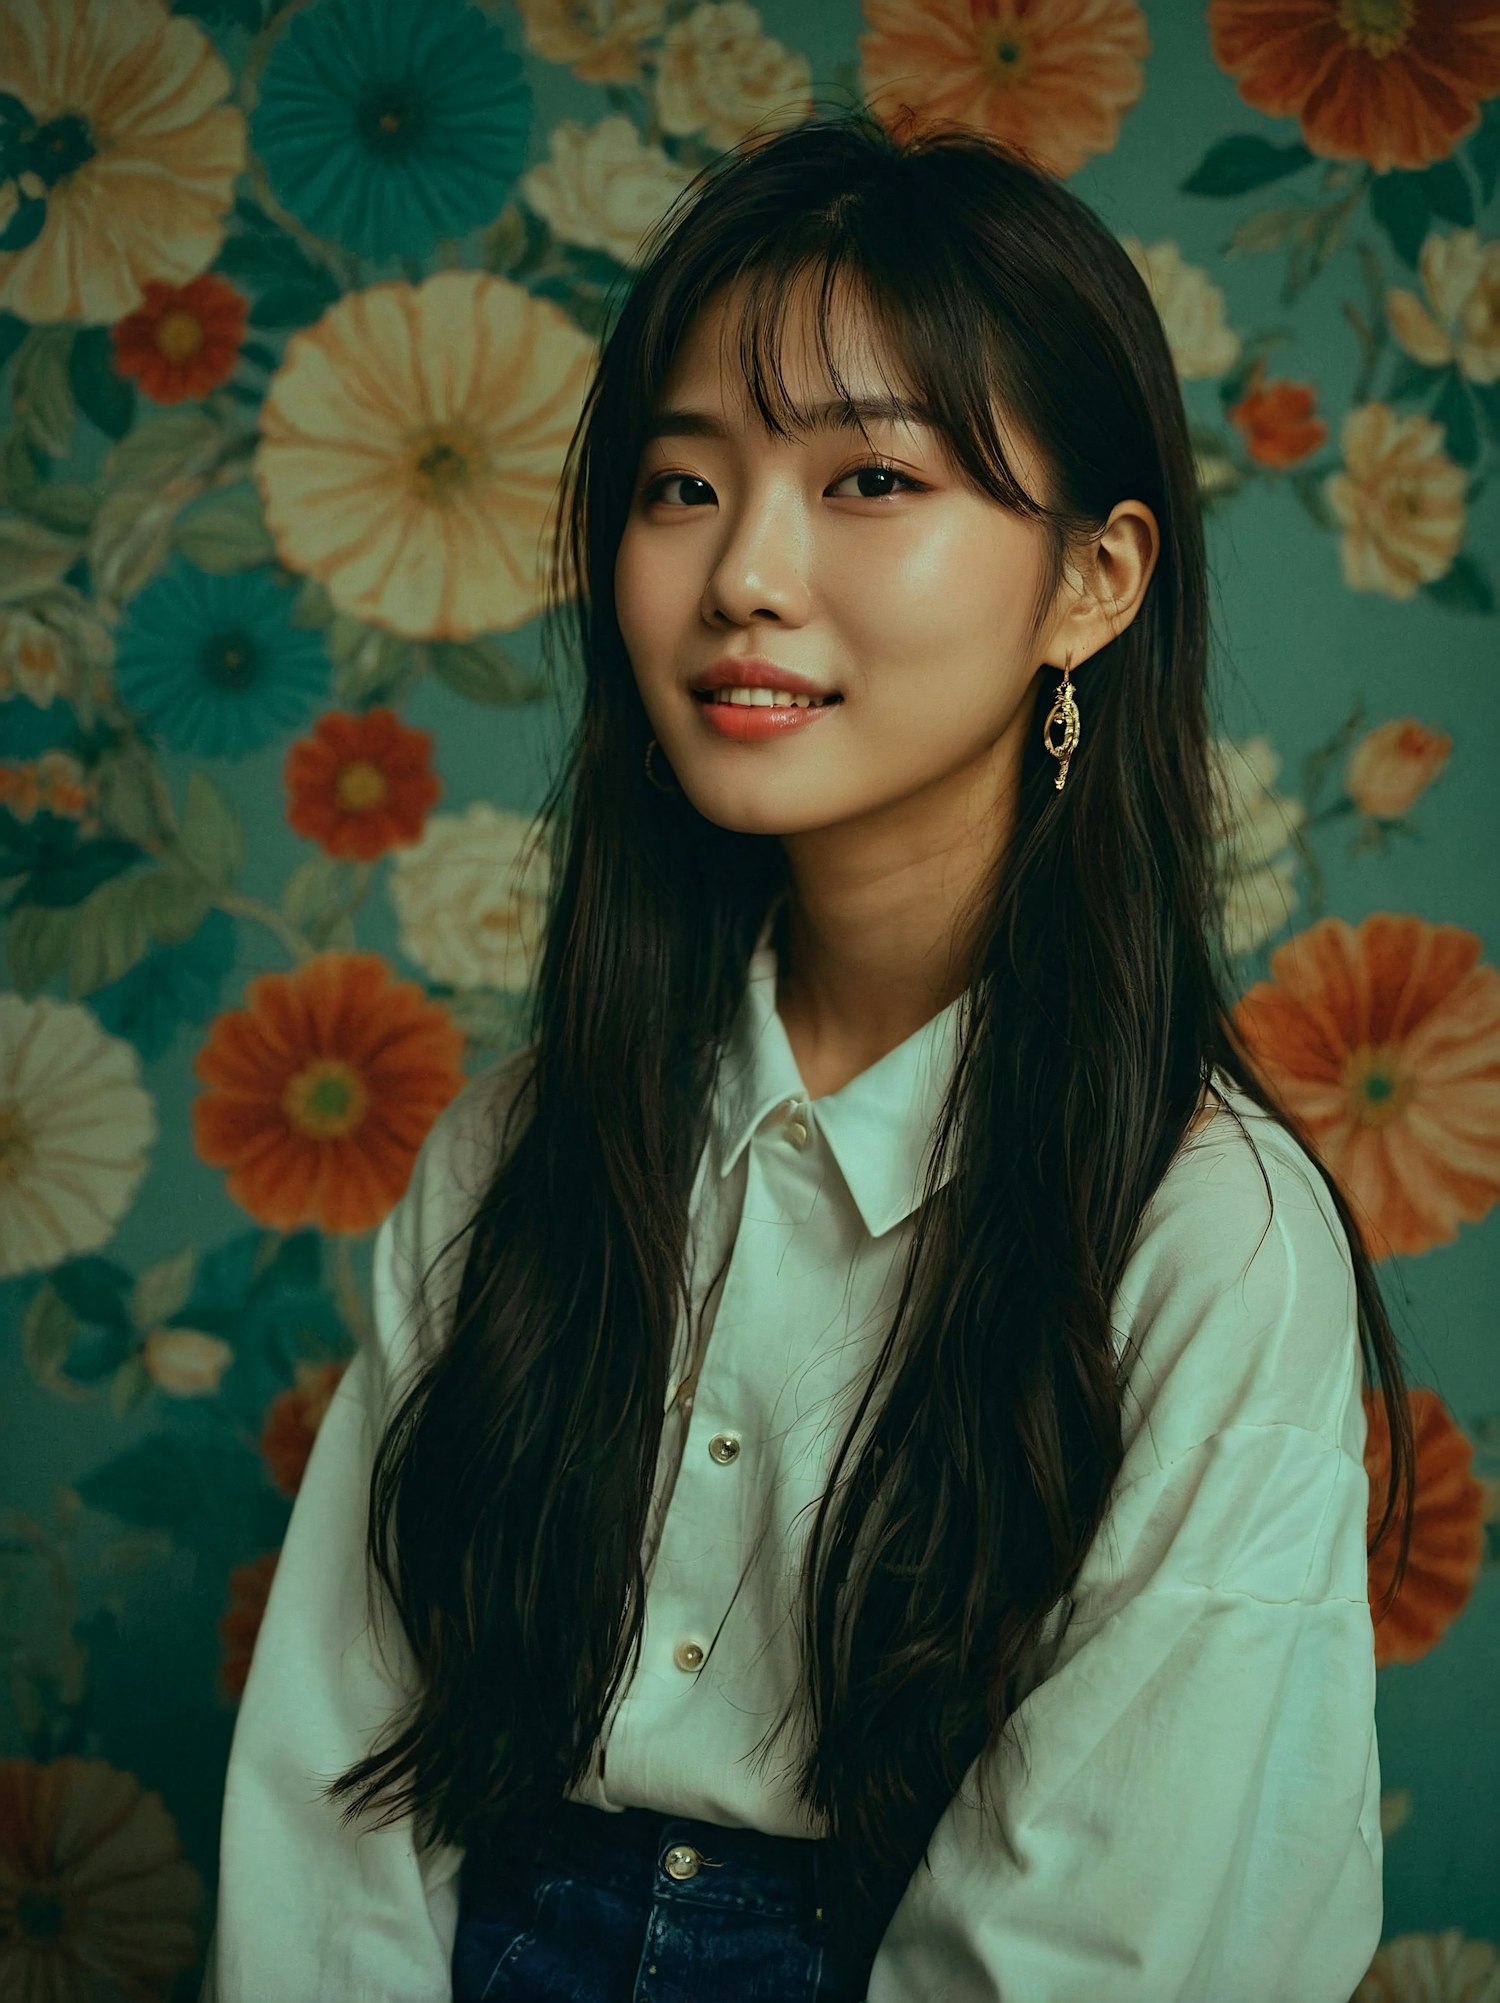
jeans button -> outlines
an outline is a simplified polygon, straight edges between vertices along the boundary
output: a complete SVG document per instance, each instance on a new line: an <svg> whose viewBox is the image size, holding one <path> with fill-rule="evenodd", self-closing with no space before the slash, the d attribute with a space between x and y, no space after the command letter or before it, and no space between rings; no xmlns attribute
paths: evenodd
<svg viewBox="0 0 1500 2003"><path fill-rule="evenodd" d="M690 1879L698 1872L700 1865L700 1854L692 1845L677 1844L668 1848L662 1859L662 1867L668 1876L678 1881Z"/></svg>

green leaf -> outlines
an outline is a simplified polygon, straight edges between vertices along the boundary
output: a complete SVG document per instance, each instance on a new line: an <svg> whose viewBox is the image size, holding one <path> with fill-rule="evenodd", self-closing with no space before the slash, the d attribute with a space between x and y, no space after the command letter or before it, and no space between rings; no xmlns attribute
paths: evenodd
<svg viewBox="0 0 1500 2003"><path fill-rule="evenodd" d="M213 1517L222 1502L216 1473L223 1461L222 1449L208 1438L184 1437L163 1431L138 1442L105 1463L83 1474L74 1484L87 1504L142 1529L187 1534L200 1519Z"/></svg>
<svg viewBox="0 0 1500 2003"><path fill-rule="evenodd" d="M182 1310L190 1296L198 1263L196 1246L189 1244L175 1255L142 1271L135 1280L130 1297L130 1315L135 1328L145 1331L165 1322Z"/></svg>
<svg viewBox="0 0 1500 2003"><path fill-rule="evenodd" d="M467 643L429 643L424 650L432 672L452 690L469 700L492 706L510 706L537 699L544 691L492 635Z"/></svg>
<svg viewBox="0 0 1500 2003"><path fill-rule="evenodd" d="M148 849L164 847L171 839L172 827L154 763L142 744L125 740L103 754L93 769L95 795L102 820L122 835Z"/></svg>
<svg viewBox="0 0 1500 2003"><path fill-rule="evenodd" d="M20 995L31 999L64 967L69 957L76 907L54 908L29 903L12 909L5 936L9 983Z"/></svg>
<svg viewBox="0 0 1500 2003"><path fill-rule="evenodd" d="M18 517L0 517L0 604L26 599L59 580L76 560L80 546L78 538Z"/></svg>
<svg viewBox="0 0 1500 2003"><path fill-rule="evenodd" d="M1451 158L1434 163L1420 174L1421 189L1428 209L1435 218L1462 227L1472 227L1475 221L1472 194L1466 177L1455 159Z"/></svg>
<svg viewBox="0 0 1500 2003"><path fill-rule="evenodd" d="M329 909L343 906L351 901L354 887L354 873L350 863L322 853L304 860L289 876L283 890L281 908L288 921L300 929L310 925Z"/></svg>
<svg viewBox="0 0 1500 2003"><path fill-rule="evenodd" d="M1377 224L1384 230L1397 254L1410 268L1416 268L1429 223L1429 212L1419 175L1398 170L1375 176L1370 186L1370 207Z"/></svg>
<svg viewBox="0 0 1500 2003"><path fill-rule="evenodd" d="M135 409L136 394L134 385L120 375L114 367L114 348L108 327L88 327L77 330L69 358L69 382L79 409L99 429L112 438L119 439L130 427Z"/></svg>
<svg viewBox="0 0 1500 2003"><path fill-rule="evenodd" d="M143 872L138 880L145 922L153 938L163 945L183 944L195 935L212 907L212 896L207 886L186 867L170 862L160 869Z"/></svg>
<svg viewBox="0 0 1500 2003"><path fill-rule="evenodd" d="M1420 586L1423 595L1448 609L1461 612L1493 613L1495 609L1494 591L1488 575L1468 552L1461 552L1444 576Z"/></svg>
<svg viewBox="0 0 1500 2003"><path fill-rule="evenodd" d="M1238 195L1264 186L1299 171L1313 161L1313 153L1298 141L1281 146L1255 134L1229 135L1213 144L1192 174L1180 184L1183 192L1221 198Z"/></svg>
<svg viewBox="0 0 1500 2003"><path fill-rule="evenodd" d="M1450 457L1465 467L1476 465L1481 456L1481 444L1475 407L1456 369L1451 369L1430 414L1444 428L1446 449Z"/></svg>
<svg viewBox="0 0 1500 2003"><path fill-rule="evenodd" d="M339 296L331 278L325 286L301 283L278 285L267 290L254 301L248 313L248 323L258 328L300 328L317 321Z"/></svg>
<svg viewBox="0 0 1500 2003"><path fill-rule="evenodd" d="M139 488L154 490L192 468L208 468L223 440L218 424L204 412L192 407L153 414L131 429L107 456L102 475L110 493Z"/></svg>
<svg viewBox="0 0 1500 2003"><path fill-rule="evenodd" d="M48 1387L54 1386L62 1373L62 1367L80 1331L80 1320L49 1282L44 1282L28 1305L22 1318L21 1345L25 1365L37 1382Z"/></svg>
<svg viewBox="0 0 1500 2003"><path fill-rule="evenodd" d="M78 908L70 941L68 990L71 999L79 1000L122 976L138 963L150 943L139 876L118 876L101 883Z"/></svg>
<svg viewBox="0 0 1500 2003"><path fill-rule="evenodd" d="M69 382L69 354L75 330L65 327L40 327L35 329L16 357L12 380L12 396L15 419L40 450L55 458L65 455L70 448L77 413Z"/></svg>
<svg viewBox="0 0 1500 2003"><path fill-rule="evenodd" d="M141 1357L133 1354L120 1363L112 1378L108 1401L111 1413L116 1417L121 1417L146 1399L154 1388L153 1381Z"/></svg>
<svg viewBox="0 0 1500 2003"><path fill-rule="evenodd" d="M30 331L28 323L11 313L0 313L0 369L4 366L19 349Z"/></svg>
<svg viewBox="0 0 1500 2003"><path fill-rule="evenodd" d="M239 825L233 806L216 784L197 768L189 776L187 798L179 833L180 848L211 886L226 887L233 881L241 865L242 845Z"/></svg>
<svg viewBox="0 0 1500 2003"><path fill-rule="evenodd" d="M203 570L218 574L242 571L274 560L277 548L264 523L259 498L252 484L245 482L213 494L195 504L178 519L173 537L177 549Z"/></svg>
<svg viewBox="0 0 1500 2003"><path fill-rule="evenodd" d="M79 537L86 535L92 521L98 498L96 489L83 483L43 481L16 499L18 509L28 517L63 534Z"/></svg>

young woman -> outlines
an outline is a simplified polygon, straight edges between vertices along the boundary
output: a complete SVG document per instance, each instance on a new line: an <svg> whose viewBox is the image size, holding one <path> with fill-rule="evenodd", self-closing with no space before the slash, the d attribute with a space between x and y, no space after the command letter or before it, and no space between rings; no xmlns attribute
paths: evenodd
<svg viewBox="0 0 1500 2003"><path fill-rule="evenodd" d="M444 1109L375 1248L376 1339L355 1356L322 1423L267 1606L229 1760L210 1993L226 2002L617 2003L1346 2003L1380 1937L1382 1908L1362 1386L1388 1399L1396 1452L1376 1537L1408 1529L1412 1448L1398 1352L1350 1209L1238 1043L1217 914L1204 543L1184 409L1162 328L1132 261L1087 207L1021 156L958 128L896 138L858 117L814 121L717 161L660 231L607 340L568 467L552 603L573 608L585 686L571 756L543 811L555 867L529 1040Z"/></svg>

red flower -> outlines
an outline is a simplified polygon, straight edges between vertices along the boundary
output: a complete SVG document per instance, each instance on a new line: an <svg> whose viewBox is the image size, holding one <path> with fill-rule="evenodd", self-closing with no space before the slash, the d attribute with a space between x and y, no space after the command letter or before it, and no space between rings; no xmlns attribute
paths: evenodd
<svg viewBox="0 0 1500 2003"><path fill-rule="evenodd" d="M1228 416L1244 436L1250 457L1260 464L1281 470L1298 464L1324 443L1328 427L1315 413L1315 394L1307 385L1283 379L1263 380L1257 375L1243 398L1229 409Z"/></svg>
<svg viewBox="0 0 1500 2003"><path fill-rule="evenodd" d="M403 724L391 708L380 706L365 713L329 712L317 720L310 735L291 744L283 770L289 797L287 822L299 834L314 840L329 855L369 861L396 847L412 845L420 838L428 812L441 795L442 785L430 767L431 734Z"/></svg>
<svg viewBox="0 0 1500 2003"><path fill-rule="evenodd" d="M247 300L239 291L214 274L203 274L180 288L155 280L146 281L142 306L116 323L112 330L117 372L138 377L144 394L157 403L172 404L201 396L223 382L235 368L246 320Z"/></svg>

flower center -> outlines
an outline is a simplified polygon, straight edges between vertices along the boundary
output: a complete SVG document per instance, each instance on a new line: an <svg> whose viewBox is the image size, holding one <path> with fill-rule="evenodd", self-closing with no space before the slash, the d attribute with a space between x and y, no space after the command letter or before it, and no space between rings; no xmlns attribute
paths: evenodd
<svg viewBox="0 0 1500 2003"><path fill-rule="evenodd" d="M1356 1066L1354 1079L1357 1117L1364 1127L1384 1127L1405 1110L1410 1099L1410 1089L1379 1054L1368 1051L1362 1064Z"/></svg>
<svg viewBox="0 0 1500 2003"><path fill-rule="evenodd" d="M997 0L970 0L971 25L980 39L984 69L989 80L1010 84L1020 81L1027 67L1028 50L1025 41L1005 27L996 32Z"/></svg>
<svg viewBox="0 0 1500 2003"><path fill-rule="evenodd" d="M1414 10L1412 0L1340 0L1337 12L1338 25L1349 43L1378 59L1386 58L1400 48L1407 40Z"/></svg>
<svg viewBox="0 0 1500 2003"><path fill-rule="evenodd" d="M399 158L410 153L423 143L430 124L425 104L413 90L409 79L399 78L383 82L368 93L356 114L356 128L362 140L375 154L388 158Z"/></svg>
<svg viewBox="0 0 1500 2003"><path fill-rule="evenodd" d="M205 676L218 687L231 690L247 687L254 679L259 667L258 649L250 635L237 629L210 638L203 649L201 664Z"/></svg>
<svg viewBox="0 0 1500 2003"><path fill-rule="evenodd" d="M189 311L180 308L168 311L159 321L155 330L155 343L160 353L170 362L183 363L196 353L203 344L204 332L201 322Z"/></svg>
<svg viewBox="0 0 1500 2003"><path fill-rule="evenodd" d="M358 1078L346 1063L336 1059L318 1058L309 1063L288 1085L283 1103L294 1128L304 1136L319 1140L342 1138L357 1127L365 1114L369 1098Z"/></svg>
<svg viewBox="0 0 1500 2003"><path fill-rule="evenodd" d="M418 442L413 471L413 483L420 497L432 501L441 501L455 490L469 484L479 455L474 440L457 426L427 431Z"/></svg>
<svg viewBox="0 0 1500 2003"><path fill-rule="evenodd" d="M351 811L364 811L384 800L388 790L385 774L368 760L355 760L343 766L338 773L335 790L340 804Z"/></svg>
<svg viewBox="0 0 1500 2003"><path fill-rule="evenodd" d="M69 111L39 127L31 139L27 152L26 163L50 188L93 157L96 151L87 119Z"/></svg>

